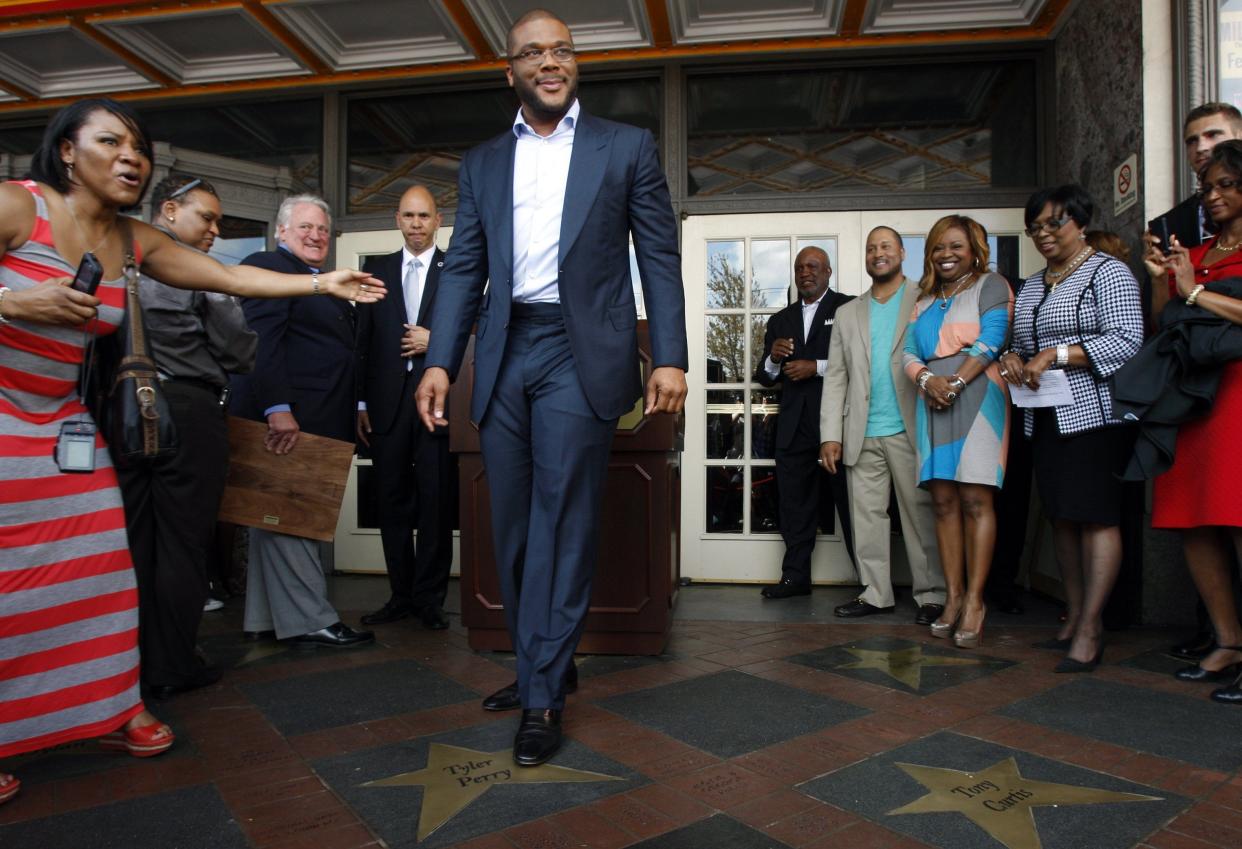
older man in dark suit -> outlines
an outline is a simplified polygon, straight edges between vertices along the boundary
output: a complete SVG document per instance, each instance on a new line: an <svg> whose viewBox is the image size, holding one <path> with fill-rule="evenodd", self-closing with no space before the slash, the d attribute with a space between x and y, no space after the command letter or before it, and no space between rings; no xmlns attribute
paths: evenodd
<svg viewBox="0 0 1242 849"><path fill-rule="evenodd" d="M268 424L265 446L278 455L294 451L300 431L352 442L354 429L354 318L351 304L334 298L243 299L242 304L248 324L259 337L254 373L232 379L232 413ZM373 635L346 627L328 599L318 542L251 527L244 630L254 638L272 633L278 639L291 638L298 647L350 647L373 641ZM249 255L242 263L290 274L321 273L330 248L331 223L328 205L317 196L301 195L285 199L277 213L277 250Z"/></svg>
<svg viewBox="0 0 1242 849"><path fill-rule="evenodd" d="M522 104L512 128L467 153L459 173L459 201L453 238L441 277L424 377L417 392L420 414L428 427L446 423L443 413L450 377L460 366L472 324L478 319L471 418L478 423L491 500L495 553L508 630L517 656L517 681L484 701L487 708L523 707L513 755L519 766L542 764L558 750L567 679L586 616L597 553L603 486L617 420L642 394L628 246L632 234L647 312L654 367L647 384L645 412L680 412L685 399L688 361L676 221L651 133L589 115L578 107L576 54L568 27L548 11L538 9L521 16L509 30L507 77Z"/></svg>
<svg viewBox="0 0 1242 849"><path fill-rule="evenodd" d="M452 562L453 484L457 468L449 452L446 428L426 433L418 419L413 393L422 375L429 334L427 327L445 255L434 244L441 220L433 195L421 184L406 189L399 202L396 221L405 245L394 253L369 259L362 267L384 282L391 295L381 302L358 306L357 354L358 395L357 438L370 449L378 489L380 530L392 595L383 607L361 618L364 626L383 624L414 615L429 629L437 630L449 627L442 609ZM412 538L417 526L417 551Z"/></svg>
<svg viewBox="0 0 1242 849"><path fill-rule="evenodd" d="M777 422L775 453L780 529L786 546L780 582L764 587L760 594L771 600L811 593L811 558L821 511L829 514L835 504L848 553L853 559L853 542L844 469L826 476L818 465L820 402L833 322L837 309L852 298L829 289L832 271L828 255L821 247L804 247L795 258L794 274L799 300L771 317L766 328L763 355L754 378L764 386L781 385L780 413Z"/></svg>

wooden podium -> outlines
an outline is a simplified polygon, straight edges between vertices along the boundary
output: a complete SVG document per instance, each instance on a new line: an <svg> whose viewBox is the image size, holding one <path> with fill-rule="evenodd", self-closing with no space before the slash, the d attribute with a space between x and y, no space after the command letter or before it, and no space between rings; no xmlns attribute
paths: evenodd
<svg viewBox="0 0 1242 849"><path fill-rule="evenodd" d="M679 583L680 461L683 433L683 417L660 415L644 420L641 402L619 422L612 448L602 510L599 556L588 617L578 651L585 653L659 655L667 644ZM468 419L474 372L474 341L472 337L450 399L450 450L459 455L461 604L463 623L467 626L470 646L477 650L511 650L494 562L489 494L476 426ZM646 321L638 322L639 354L644 386L652 368Z"/></svg>

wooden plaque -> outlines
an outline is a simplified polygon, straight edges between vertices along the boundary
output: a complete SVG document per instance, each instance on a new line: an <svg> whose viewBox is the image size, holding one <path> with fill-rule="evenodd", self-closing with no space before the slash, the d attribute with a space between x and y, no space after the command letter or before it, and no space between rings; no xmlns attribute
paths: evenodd
<svg viewBox="0 0 1242 849"><path fill-rule="evenodd" d="M276 455L263 448L268 425L230 415L229 420L230 466L218 520L327 542L333 539L354 453L354 444L301 432L294 450L285 455Z"/></svg>

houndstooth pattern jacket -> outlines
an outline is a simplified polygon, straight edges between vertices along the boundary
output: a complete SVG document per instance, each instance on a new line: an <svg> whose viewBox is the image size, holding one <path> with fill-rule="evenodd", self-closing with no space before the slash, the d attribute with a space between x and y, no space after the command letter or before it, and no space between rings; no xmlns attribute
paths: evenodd
<svg viewBox="0 0 1242 849"><path fill-rule="evenodd" d="M1090 367L1066 367L1075 403L1055 408L1058 429L1062 436L1122 423L1112 415L1112 397L1108 378L1139 350L1142 344L1144 325L1139 286L1132 272L1123 262L1107 254L1095 253L1050 293L1045 286L1043 270L1028 278L1016 298L1011 348L1025 359L1060 344L1081 345L1088 355ZM1024 432L1031 437L1034 421L1033 410L1024 410Z"/></svg>

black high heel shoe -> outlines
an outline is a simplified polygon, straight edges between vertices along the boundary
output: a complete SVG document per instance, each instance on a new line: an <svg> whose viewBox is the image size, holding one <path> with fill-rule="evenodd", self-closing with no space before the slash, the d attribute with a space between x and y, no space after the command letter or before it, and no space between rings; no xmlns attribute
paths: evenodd
<svg viewBox="0 0 1242 849"><path fill-rule="evenodd" d="M1223 688L1216 689L1210 694L1210 698L1218 703L1236 705L1242 705L1242 673L1231 684Z"/></svg>
<svg viewBox="0 0 1242 849"><path fill-rule="evenodd" d="M1242 670L1242 665L1237 663L1231 664L1219 670L1204 669L1201 662L1192 666L1183 667L1174 673L1179 680L1190 682L1216 682L1236 679ZM1242 646L1219 646L1218 649L1236 652L1242 652Z"/></svg>
<svg viewBox="0 0 1242 849"><path fill-rule="evenodd" d="M1060 661L1054 669L1054 673L1084 673L1091 672L1101 663L1104 647L1102 641L1095 655L1091 660L1083 662L1067 656Z"/></svg>

